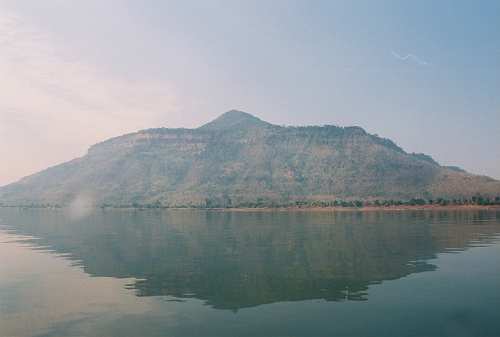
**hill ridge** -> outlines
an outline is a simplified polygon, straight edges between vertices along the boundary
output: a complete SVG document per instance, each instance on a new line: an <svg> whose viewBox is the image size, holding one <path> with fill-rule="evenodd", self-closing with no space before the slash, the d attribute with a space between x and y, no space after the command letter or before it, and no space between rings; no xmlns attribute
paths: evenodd
<svg viewBox="0 0 500 337"><path fill-rule="evenodd" d="M488 177L474 175L455 167L442 166L430 156L424 154L408 153L391 140L370 134L360 127L320 126L280 126L271 124L245 112L231 110L197 129L167 128L146 129L105 140L90 147L86 155L26 177L17 182L0 188L0 203L5 205L34 204L68 204L81 195L88 196L93 204L125 205L140 204L152 204L170 207L240 206L250 204L272 205L292 203L296 200L375 199L400 199L445 197L454 198L482 195L494 197L500 195L500 182Z"/></svg>

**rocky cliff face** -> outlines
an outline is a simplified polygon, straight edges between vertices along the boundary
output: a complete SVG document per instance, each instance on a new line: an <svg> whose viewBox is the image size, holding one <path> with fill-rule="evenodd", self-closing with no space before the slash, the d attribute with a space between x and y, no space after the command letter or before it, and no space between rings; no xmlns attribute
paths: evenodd
<svg viewBox="0 0 500 337"><path fill-rule="evenodd" d="M0 202L4 204L67 204L82 195L92 203L116 205L151 204L166 206L239 206L257 202L264 205L283 204L302 199L317 200L330 200L338 198L380 198L405 199L417 197L469 197L476 194L491 196L500 195L500 182L487 177L473 175L461 170L441 166L430 157L423 154L408 154L390 140L369 134L359 127L314 126L302 127L283 127L270 124L244 112L230 111L213 121L197 129L150 129L114 138L92 146L84 157L45 170L0 189Z"/></svg>

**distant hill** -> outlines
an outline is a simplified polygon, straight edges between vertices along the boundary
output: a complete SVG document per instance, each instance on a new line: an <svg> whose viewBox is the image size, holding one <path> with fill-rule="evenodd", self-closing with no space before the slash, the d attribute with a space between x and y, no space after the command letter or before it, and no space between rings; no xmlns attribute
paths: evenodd
<svg viewBox="0 0 500 337"><path fill-rule="evenodd" d="M470 174L456 167L441 166L427 154L408 154L392 141L369 134L359 127L316 126L284 127L270 124L244 112L232 110L198 129L149 129L110 139L92 146L85 156L45 170L22 179L18 182L0 188L0 203L7 205L52 204L66 205L75 200L84 200L96 205L143 205L201 207L260 205L287 205L299 200L373 199L447 198L470 197L478 194L492 197L500 195L500 181L487 177Z"/></svg>

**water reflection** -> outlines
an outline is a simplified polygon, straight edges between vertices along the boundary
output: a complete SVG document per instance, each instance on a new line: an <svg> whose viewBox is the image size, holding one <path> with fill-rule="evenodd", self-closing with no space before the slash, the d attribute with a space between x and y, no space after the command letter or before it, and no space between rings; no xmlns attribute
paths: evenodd
<svg viewBox="0 0 500 337"><path fill-rule="evenodd" d="M82 219L72 220L64 211L4 209L0 211L1 222L17 234L34 236L30 243L35 247L51 250L58 254L67 254L67 258L82 266L89 275L137 279L128 285L140 296L166 295L181 298L195 297L218 309L237 309L275 302L323 299L328 301L367 300L369 285L388 280L397 279L410 274L435 270L432 260L439 253L460 251L472 246L490 244L500 232L499 212L474 211L462 212L369 212L365 213L291 212L266 212L258 213L197 211L97 211Z"/></svg>

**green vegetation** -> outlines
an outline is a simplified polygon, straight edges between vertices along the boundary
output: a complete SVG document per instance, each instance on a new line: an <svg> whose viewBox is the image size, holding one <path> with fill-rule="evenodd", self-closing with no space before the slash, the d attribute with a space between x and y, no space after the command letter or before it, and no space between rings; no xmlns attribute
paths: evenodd
<svg viewBox="0 0 500 337"><path fill-rule="evenodd" d="M205 204L199 205L162 205L160 201L148 204L141 203L123 204L117 205L106 203L99 204L98 207L103 209L110 208L125 208L148 209L175 208L223 209L240 208L327 208L331 207L344 208L383 207L412 206L423 206L427 205L444 206L500 206L500 196L493 198L479 196L475 196L470 198L462 198L448 199L442 198L430 199L414 198L407 200L382 199L368 200L362 200L358 199L352 200L347 200L337 199L332 201L316 200L298 200L294 202L280 203L260 198L255 202L249 202L233 205L229 197L223 202L219 199L206 199ZM36 203L16 205L26 208L63 208L58 204L37 204ZM0 203L0 207L10 207L1 203Z"/></svg>
<svg viewBox="0 0 500 337"><path fill-rule="evenodd" d="M465 206L469 205L482 206L500 206L500 196L493 198L479 196L475 196L471 198L463 198L447 199L443 198L431 199L414 198L407 200L381 200L377 199L373 200L345 200L337 199L332 201L310 200L299 200L294 202L282 203L278 203L260 198L255 202L251 202L235 205L233 206L229 198L222 202L218 199L206 199L204 205L190 205L166 206L157 201L151 204L146 204L134 203L130 205L115 205L104 203L99 205L100 208L128 208L149 209L172 208L170 207L182 208L219 209L242 208L284 208L288 207L305 208L320 208L337 207L352 208L375 207L414 206L436 205L437 206ZM60 208L61 205L39 204L24 205L29 208Z"/></svg>

